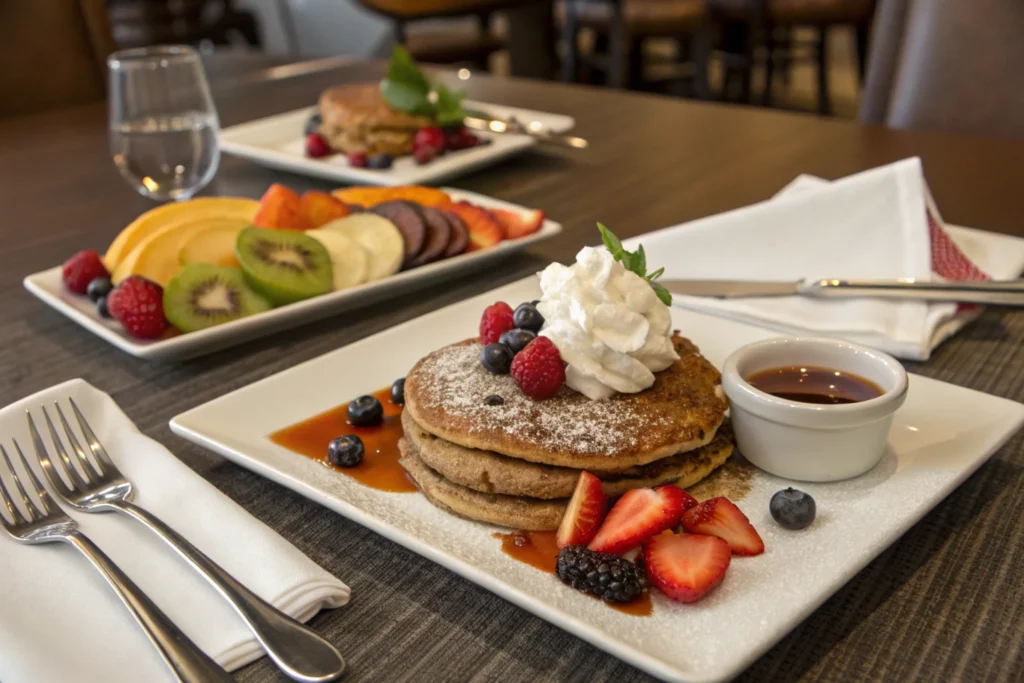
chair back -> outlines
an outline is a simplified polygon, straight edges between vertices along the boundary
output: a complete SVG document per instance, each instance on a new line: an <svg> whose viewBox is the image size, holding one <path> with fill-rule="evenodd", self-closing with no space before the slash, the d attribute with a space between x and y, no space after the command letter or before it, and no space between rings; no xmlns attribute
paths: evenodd
<svg viewBox="0 0 1024 683"><path fill-rule="evenodd" d="M875 34L869 59L867 80L859 116L860 121L900 128L915 128L1007 137L1024 137L1024 86L1021 79L1024 67L1024 1L1014 0L880 0L875 19Z"/></svg>
<svg viewBox="0 0 1024 683"><path fill-rule="evenodd" d="M104 0L17 0L0 2L0 96L0 117L23 115L53 108L101 100L105 97L106 81L106 57L116 49L111 34Z"/></svg>

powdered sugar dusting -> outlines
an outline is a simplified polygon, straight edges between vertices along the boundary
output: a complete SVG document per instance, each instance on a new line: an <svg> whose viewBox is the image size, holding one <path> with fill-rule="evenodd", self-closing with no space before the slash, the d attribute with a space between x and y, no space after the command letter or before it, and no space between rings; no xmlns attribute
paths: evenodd
<svg viewBox="0 0 1024 683"><path fill-rule="evenodd" d="M477 343L448 346L425 358L410 375L407 391L411 385L417 388L417 404L423 412L441 414L465 421L469 432L501 432L537 444L542 444L550 450L579 455L603 455L612 456L642 448L644 430L669 426L669 418L646 414L641 418L632 402L616 400L592 401L564 386L552 399L537 402L523 394L510 375L493 375L480 364L481 346ZM501 405L487 405L485 398L496 394L504 400Z"/></svg>

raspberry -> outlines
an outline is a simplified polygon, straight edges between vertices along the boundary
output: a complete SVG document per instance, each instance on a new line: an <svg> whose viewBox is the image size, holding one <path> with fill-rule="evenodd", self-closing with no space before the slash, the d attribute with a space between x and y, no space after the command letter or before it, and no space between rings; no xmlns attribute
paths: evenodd
<svg viewBox="0 0 1024 683"><path fill-rule="evenodd" d="M350 166L356 168L366 168L368 165L368 155L364 152L353 152L348 155L348 161Z"/></svg>
<svg viewBox="0 0 1024 683"><path fill-rule="evenodd" d="M331 148L322 136L315 132L307 135L305 147L307 156L313 158L318 158L327 156L333 153Z"/></svg>
<svg viewBox="0 0 1024 683"><path fill-rule="evenodd" d="M511 366L511 375L524 393L536 400L546 399L554 395L565 382L565 365L556 346L546 337L541 336L533 340L515 356Z"/></svg>
<svg viewBox="0 0 1024 683"><path fill-rule="evenodd" d="M499 341L501 334L514 328L513 311L506 302L498 302L485 308L479 327L480 343L485 346Z"/></svg>
<svg viewBox="0 0 1024 683"><path fill-rule="evenodd" d="M126 331L133 337L145 339L158 338L168 327L163 310L163 290L161 286L140 276L131 276L120 283L108 296L106 302L110 315L125 327Z"/></svg>
<svg viewBox="0 0 1024 683"><path fill-rule="evenodd" d="M413 148L414 152L422 149L429 149L433 151L435 156L443 152L446 146L446 138L443 130L438 127L426 127L418 130L414 136L413 141Z"/></svg>
<svg viewBox="0 0 1024 683"><path fill-rule="evenodd" d="M96 278L109 277L109 273L102 261L98 253L92 250L86 250L75 254L64 263L62 276L64 284L69 291L78 294L86 294L89 283Z"/></svg>

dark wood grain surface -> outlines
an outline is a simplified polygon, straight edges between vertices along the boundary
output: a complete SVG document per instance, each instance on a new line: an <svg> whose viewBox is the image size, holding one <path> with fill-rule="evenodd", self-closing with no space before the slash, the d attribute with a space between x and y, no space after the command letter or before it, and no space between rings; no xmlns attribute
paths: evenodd
<svg viewBox="0 0 1024 683"><path fill-rule="evenodd" d="M4 404L69 378L82 377L113 396L145 433L165 443L197 471L354 588L351 606L315 617L313 624L340 646L351 664L349 680L645 680L645 675L369 531L171 435L167 425L171 416L251 382L416 316L536 271L552 259L568 261L582 245L595 243L594 223L600 220L625 237L766 199L801 172L832 178L912 155L920 155L939 206L949 222L1024 236L1024 143L858 127L853 122L696 103L558 84L473 77L466 85L474 98L570 114L593 146L585 151L537 150L452 184L547 211L566 228L561 236L488 271L179 365L145 363L125 355L34 300L20 286L24 275L53 266L83 247L103 249L120 229L151 204L121 181L107 155L106 110L101 104L0 122L0 394ZM1017 680L1024 669L1024 533L1024 457L1019 436L944 502L749 670L743 680L873 681L878 680ZM990 311L914 371L1017 400L1024 398L1024 320L1019 314ZM307 105L330 83L375 79L382 66L341 61L324 68L251 70L213 80L222 123L227 125ZM301 188L331 186L226 157L207 193L258 197L273 180ZM238 673L244 681L284 680L265 659Z"/></svg>

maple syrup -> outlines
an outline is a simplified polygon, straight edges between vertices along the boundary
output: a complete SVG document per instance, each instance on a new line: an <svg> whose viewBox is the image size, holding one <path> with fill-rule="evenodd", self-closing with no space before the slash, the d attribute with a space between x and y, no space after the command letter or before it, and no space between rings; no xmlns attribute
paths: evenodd
<svg viewBox="0 0 1024 683"><path fill-rule="evenodd" d="M350 424L347 419L347 403L336 407L294 425L282 429L270 435L271 441L297 453L315 460L335 471L350 477L371 488L391 492L416 492L416 487L399 463L400 454L398 442L403 435L401 420L402 407L391 402L391 388L384 388L372 394L381 402L383 409L383 419L380 425L369 427L358 427ZM334 438L350 434L356 435L363 441L365 451L363 461L355 467L344 468L333 465L327 458L328 445Z"/></svg>
<svg viewBox="0 0 1024 683"><path fill-rule="evenodd" d="M757 389L777 397L798 402L835 405L855 403L881 396L884 392L878 385L864 378L854 374L823 367L809 366L789 366L772 368L757 372L744 379Z"/></svg>
<svg viewBox="0 0 1024 683"><path fill-rule="evenodd" d="M557 559L559 552L554 531L516 531L509 533L494 533L492 537L501 541L502 552L516 560L527 564L547 573L555 574ZM617 603L605 602L604 604L617 611L635 616L646 616L652 613L652 604L649 591L645 591L638 599L627 603Z"/></svg>

